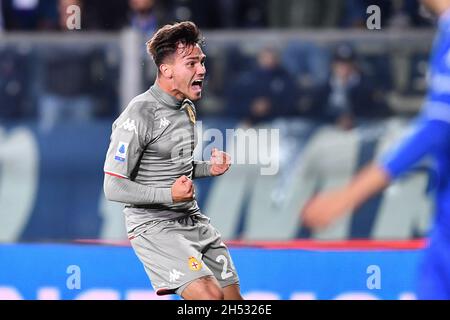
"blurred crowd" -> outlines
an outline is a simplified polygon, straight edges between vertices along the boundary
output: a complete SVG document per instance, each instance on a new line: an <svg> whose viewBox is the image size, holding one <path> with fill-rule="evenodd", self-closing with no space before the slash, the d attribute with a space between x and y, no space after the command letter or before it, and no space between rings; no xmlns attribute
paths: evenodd
<svg viewBox="0 0 450 320"><path fill-rule="evenodd" d="M219 55L209 54L207 45L205 49L208 56L207 63L208 70L204 98L197 102L199 116L223 116L238 119L246 126L256 126L280 117L304 117L315 121L335 124L344 129L352 129L357 118L376 119L388 117L394 114L388 99L390 93L396 89L392 82L394 72L387 53L371 56L361 55L350 43L339 43L323 47L311 42L292 41L282 48L264 46L257 53L246 54L240 46L224 45ZM24 54L20 48L0 46L0 120L38 119L42 127L49 129L64 120L85 120L116 116L124 106L119 106L120 50L101 45L84 47L62 46L39 47ZM142 73L143 92L155 79L149 76L144 66ZM410 72L411 82L426 78L425 69L416 75ZM405 94L421 94L424 92L406 88Z"/></svg>
<svg viewBox="0 0 450 320"><path fill-rule="evenodd" d="M389 79L375 75L370 75L369 69L364 68L352 45L345 43L339 43L335 47L325 48L306 42L292 42L281 52L275 48L267 47L261 50L253 61L242 59L237 52L230 52L228 58L233 60L227 64L236 66L240 69L233 76L227 75L229 85L224 86L225 108L227 114L242 119L244 124L248 126L255 126L278 117L291 117L300 116L320 122L324 122L334 124L345 130L350 129L355 125L355 119L359 118L370 119L380 119L393 115L392 110L388 103L387 95L392 88L386 85Z"/></svg>
<svg viewBox="0 0 450 320"><path fill-rule="evenodd" d="M304 41L292 41L282 48L266 46L248 55L238 43L231 42L213 55L206 46L208 75L204 99L200 100L198 110L201 116L226 116L242 120L243 125L254 126L278 117L300 116L323 122L333 123L344 129L352 128L357 118L383 118L394 114L388 99L389 91L398 90L392 83L393 73L398 71L391 67L388 53L370 57L360 55L351 43L336 43L323 47ZM82 31L119 31L128 26L140 31L147 40L160 25L173 21L192 19L203 29L270 28L316 28L363 27L367 18L366 9L369 4L379 4L382 14L382 25L418 27L429 25L422 15L417 0L232 0L56 0L1 0L0 25L7 31L47 31L66 30L67 8L71 5L81 6ZM72 45L53 47L44 45L26 49L0 43L0 120L38 119L42 128L50 128L63 120L84 120L116 116L121 110L119 94L121 48L99 45L84 47ZM407 61L408 77L415 86L426 77L426 52ZM142 70L143 92L155 78ZM143 69L147 69L148 56L142 63ZM406 84L404 93L410 93Z"/></svg>
<svg viewBox="0 0 450 320"><path fill-rule="evenodd" d="M149 35L159 26L169 22L184 20L193 20L203 29L274 28L281 29L290 28L294 29L305 28L364 28L367 17L366 9L370 5L378 5L382 11L381 22L384 27L418 27L430 25L421 12L421 7L418 0L216 0L212 1L196 0L76 0L0 0L0 27L7 31L20 30L31 30L36 31L65 29L66 8L71 5L79 5L82 12L82 30L116 30L129 26L140 29Z"/></svg>

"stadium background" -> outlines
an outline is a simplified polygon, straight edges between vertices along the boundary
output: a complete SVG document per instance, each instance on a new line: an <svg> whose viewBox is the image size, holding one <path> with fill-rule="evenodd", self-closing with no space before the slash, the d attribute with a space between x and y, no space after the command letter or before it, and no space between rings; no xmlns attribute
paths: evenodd
<svg viewBox="0 0 450 320"><path fill-rule="evenodd" d="M139 299L156 298L142 268L127 243L121 205L106 201L102 193L103 164L112 122L129 100L153 83L155 69L145 51L145 42L161 24L190 19L199 25L206 39L207 79L202 100L196 106L204 130L216 129L223 133L224 141L214 140L208 135L202 136L204 148L227 148L226 129L278 129L280 136L279 153L271 155L271 160L279 163L278 174L266 176L260 174L261 164L236 165L222 178L195 180L199 205L228 242L241 278L243 294L248 298L291 299L379 298L384 299L413 299L415 270L431 217L430 195L437 178L425 162L359 209L358 214L342 220L323 232L313 233L303 227L299 213L306 200L319 190L341 185L363 166L378 156L408 131L408 125L420 109L426 89L427 62L434 33L434 24L424 16L417 1L219 0L215 1L183 0L78 1L60 0L1 0L0 16L0 242L0 299L70 299L74 298ZM81 5L81 30L67 30L67 5ZM366 22L370 15L366 11L369 5L378 5L381 10L381 30L368 30ZM73 275L71 266L79 266L82 288L71 288L66 281ZM337 77L348 72L350 80L346 90L339 87ZM382 282L369 283L379 274ZM245 148L228 153L245 153Z"/></svg>

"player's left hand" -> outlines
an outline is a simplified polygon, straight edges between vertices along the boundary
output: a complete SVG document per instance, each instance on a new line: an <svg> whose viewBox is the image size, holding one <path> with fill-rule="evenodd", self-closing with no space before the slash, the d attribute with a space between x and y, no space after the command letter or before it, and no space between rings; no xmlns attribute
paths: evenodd
<svg viewBox="0 0 450 320"><path fill-rule="evenodd" d="M218 176L224 174L229 168L231 164L231 159L230 155L222 151L218 151L218 149L217 148L213 148L211 152L210 165L210 174L213 176Z"/></svg>

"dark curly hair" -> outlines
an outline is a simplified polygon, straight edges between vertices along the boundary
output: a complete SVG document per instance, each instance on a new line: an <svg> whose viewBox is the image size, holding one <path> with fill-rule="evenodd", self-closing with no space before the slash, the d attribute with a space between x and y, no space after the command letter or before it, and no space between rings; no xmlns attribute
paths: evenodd
<svg viewBox="0 0 450 320"><path fill-rule="evenodd" d="M159 67L167 57L175 53L179 45L181 44L186 47L193 46L197 44L201 46L204 44L204 40L201 36L198 28L192 21L186 21L173 24L168 24L159 29L150 40L146 43L148 52L152 57L159 71Z"/></svg>

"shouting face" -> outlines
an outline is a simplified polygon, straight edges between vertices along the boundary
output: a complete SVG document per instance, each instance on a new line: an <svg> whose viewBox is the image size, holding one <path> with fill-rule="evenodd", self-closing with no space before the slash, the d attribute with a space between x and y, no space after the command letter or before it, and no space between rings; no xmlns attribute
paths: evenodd
<svg viewBox="0 0 450 320"><path fill-rule="evenodd" d="M172 59L162 66L162 72L170 78L171 86L171 90L175 96L179 99L187 98L193 101L197 100L201 98L202 89L206 71L205 65L204 65L206 57L199 45L195 45L187 46L180 44Z"/></svg>

